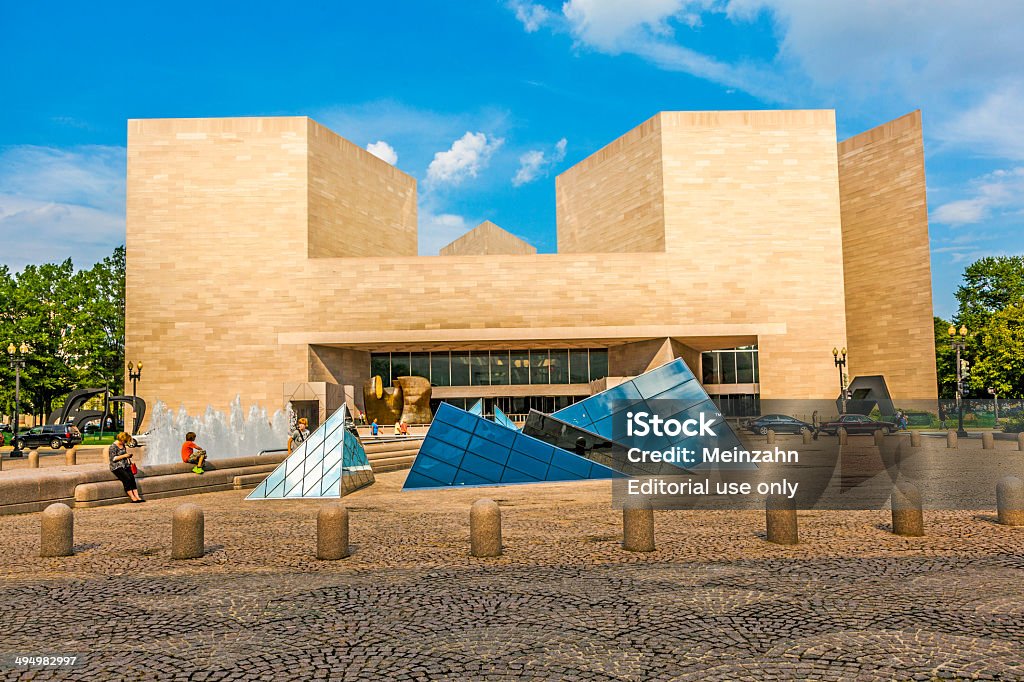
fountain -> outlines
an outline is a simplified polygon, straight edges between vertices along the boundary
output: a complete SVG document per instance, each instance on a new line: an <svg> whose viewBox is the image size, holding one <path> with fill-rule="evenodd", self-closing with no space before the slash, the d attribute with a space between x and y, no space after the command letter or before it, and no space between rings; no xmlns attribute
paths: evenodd
<svg viewBox="0 0 1024 682"><path fill-rule="evenodd" d="M278 410L271 417L267 417L267 410L256 405L251 405L247 414L243 412L241 396L237 394L230 406L229 416L208 406L202 417L191 416L182 408L175 412L161 402L157 402L150 418L150 428L147 434L144 464L163 464L180 462L181 446L188 431L197 433L196 442L207 451L211 460L230 457L257 455L261 450L285 448L294 416L290 405L284 410Z"/></svg>

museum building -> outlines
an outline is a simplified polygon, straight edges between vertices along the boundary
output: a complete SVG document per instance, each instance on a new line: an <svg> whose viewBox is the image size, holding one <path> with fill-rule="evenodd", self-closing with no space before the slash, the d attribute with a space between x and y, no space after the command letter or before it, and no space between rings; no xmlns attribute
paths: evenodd
<svg viewBox="0 0 1024 682"><path fill-rule="evenodd" d="M417 189L415 179L306 117L130 120L128 127L126 358L146 363L139 396L200 414L209 404L223 411L236 396L275 410L289 402L319 422L344 402L362 409L364 384L372 377L424 376L432 382L432 399L466 407L479 399L512 415L556 410L681 356L726 415L757 414L765 400L833 400L840 389L831 349L848 348L848 376L883 375L894 399L935 399L936 385L924 161L920 111L839 142L833 110L769 111L661 112L562 173L555 181L558 253L545 254L488 221L431 256L417 256Z"/></svg>

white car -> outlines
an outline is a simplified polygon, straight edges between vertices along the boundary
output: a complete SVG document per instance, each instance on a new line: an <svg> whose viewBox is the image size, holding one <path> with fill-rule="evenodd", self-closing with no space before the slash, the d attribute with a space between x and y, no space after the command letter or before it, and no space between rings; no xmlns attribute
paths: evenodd
<svg viewBox="0 0 1024 682"><path fill-rule="evenodd" d="M133 448L140 447L144 447L147 445L148 435L148 431L143 433L130 436L130 438L128 442L128 446Z"/></svg>

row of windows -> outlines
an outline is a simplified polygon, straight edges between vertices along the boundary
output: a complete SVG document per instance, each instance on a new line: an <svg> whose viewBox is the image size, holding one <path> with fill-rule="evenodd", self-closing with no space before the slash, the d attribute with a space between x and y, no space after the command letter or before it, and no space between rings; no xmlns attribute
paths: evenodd
<svg viewBox="0 0 1024 682"><path fill-rule="evenodd" d="M608 355L606 349L554 349L548 350L460 351L371 353L371 375L380 375L388 385L399 376L419 376L429 379L433 386L479 386L520 384L581 384L606 377L608 373Z"/></svg>
<svg viewBox="0 0 1024 682"><path fill-rule="evenodd" d="M710 395L710 397L725 417L748 417L760 415L760 399L758 394L729 394L727 395Z"/></svg>
<svg viewBox="0 0 1024 682"><path fill-rule="evenodd" d="M506 397L484 398L483 413L485 417L493 417L495 405L506 414L516 418L522 418L532 410L538 411L549 414L569 406L582 398L571 396L526 396L522 397ZM443 400L431 399L431 408L434 414L442 401L464 410L468 410L477 402L478 398L448 398Z"/></svg>
<svg viewBox="0 0 1024 682"><path fill-rule="evenodd" d="M759 382L758 351L756 347L746 347L729 350L718 350L702 353L701 359L702 373L702 384L746 384Z"/></svg>

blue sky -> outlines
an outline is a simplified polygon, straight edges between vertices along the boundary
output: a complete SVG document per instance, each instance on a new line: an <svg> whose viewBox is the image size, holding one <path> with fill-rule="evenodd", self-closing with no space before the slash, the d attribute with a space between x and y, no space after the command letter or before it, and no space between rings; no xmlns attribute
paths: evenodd
<svg viewBox="0 0 1024 682"><path fill-rule="evenodd" d="M421 253L430 253L487 218L548 251L555 250L554 176L660 110L835 108L841 139L920 107L924 117L936 313L949 317L955 306L952 295L964 266L980 256L1024 252L1024 138L1020 132L1024 93L1024 1L992 0L980 4L942 0L629 0L393 2L365 3L139 3L18 3L0 0L0 98L0 231L10 267L71 257L86 267L123 242L126 120L130 118L307 114L419 179Z"/></svg>

